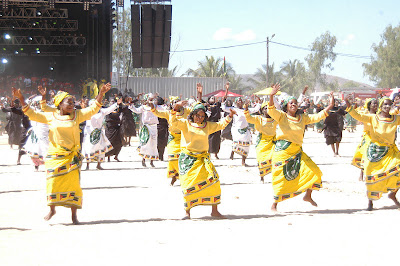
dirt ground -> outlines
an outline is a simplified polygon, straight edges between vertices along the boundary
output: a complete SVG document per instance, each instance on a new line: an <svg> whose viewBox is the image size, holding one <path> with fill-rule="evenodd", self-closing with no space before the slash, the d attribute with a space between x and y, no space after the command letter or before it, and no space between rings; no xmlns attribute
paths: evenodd
<svg viewBox="0 0 400 266"><path fill-rule="evenodd" d="M17 150L11 150L7 144L7 135L0 136L0 265L208 265L356 265L372 265L397 264L396 226L400 219L400 213L386 196L374 203L376 210L368 213L365 184L358 181L359 170L349 164L361 138L362 128L354 133L345 132L339 152L342 157L334 157L330 147L326 146L324 136L311 130L305 133L304 151L318 164L323 173L323 189L312 194L319 207L314 207L302 200L302 196L287 200L278 205L279 213L274 215L270 210L273 199L271 176L267 176L264 185L259 180L254 144L247 161L250 167L242 167L238 155L233 161L229 160L231 141L223 141L219 160L213 160L221 179L222 201L218 210L228 218L224 220L210 219L211 206L203 206L192 208L192 220L181 220L184 214L182 195L178 181L173 188L166 177L166 162L155 162L155 168L143 168L136 150L137 143L132 140L132 146L123 148L119 158L124 162L104 163L104 171L94 170L94 164L89 171L82 171L83 209L77 212L81 225L75 226L71 225L69 209L58 207L56 215L48 223L42 219L48 211L46 204L44 167L36 173L28 157L22 157L22 165L16 166Z"/></svg>

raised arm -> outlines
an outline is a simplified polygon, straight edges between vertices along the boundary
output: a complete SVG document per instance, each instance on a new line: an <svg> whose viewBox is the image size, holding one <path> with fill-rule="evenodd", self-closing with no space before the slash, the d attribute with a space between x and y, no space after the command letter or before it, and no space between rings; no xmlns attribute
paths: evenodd
<svg viewBox="0 0 400 266"><path fill-rule="evenodd" d="M203 87L201 84L202 83L197 83L196 87L197 93L197 101L200 102L201 102L202 99Z"/></svg>
<svg viewBox="0 0 400 266"><path fill-rule="evenodd" d="M353 106L351 106L350 100L351 96L349 94L345 99L346 105L347 107L346 112L347 112L354 118L359 121L366 123L370 123L371 121L372 116L370 115L362 114L355 110Z"/></svg>
<svg viewBox="0 0 400 266"><path fill-rule="evenodd" d="M29 105L26 104L25 99L20 89L16 90L18 89L13 88L13 97L15 97L19 99L23 108L22 109L23 112L28 116L30 120L42 123L48 124L50 120L49 117L49 115L45 113L37 112L30 108Z"/></svg>
<svg viewBox="0 0 400 266"><path fill-rule="evenodd" d="M207 122L208 128L209 126L208 133L211 134L217 131L224 129L232 120L233 115L236 113L233 109L230 114L227 116L223 118L222 118L217 122Z"/></svg>
<svg viewBox="0 0 400 266"><path fill-rule="evenodd" d="M276 83L278 84L274 84L270 87L272 87L271 95L270 95L268 107L268 111L267 111L270 116L279 123L284 115L285 115L285 113L281 111L276 109L274 103L274 96L280 89L280 84Z"/></svg>
<svg viewBox="0 0 400 266"><path fill-rule="evenodd" d="M99 111L101 107L101 103L104 95L107 92L111 89L111 85L111 83L104 84L100 90L99 94L97 95L96 100L92 105L83 109L77 110L75 111L78 113L77 120L78 123L88 120L95 114Z"/></svg>

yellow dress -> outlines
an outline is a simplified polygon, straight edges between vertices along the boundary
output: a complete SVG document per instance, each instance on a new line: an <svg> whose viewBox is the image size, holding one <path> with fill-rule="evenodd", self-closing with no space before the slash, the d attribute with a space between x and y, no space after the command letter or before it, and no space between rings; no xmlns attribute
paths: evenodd
<svg viewBox="0 0 400 266"><path fill-rule="evenodd" d="M400 125L400 116L394 115L389 118L383 118L375 114L361 114L354 110L352 106L346 110L354 118L362 122L371 124L370 141L362 158L367 190L368 199L373 200L379 199L383 194L400 188L400 179L399 175L400 169L400 154L394 142L397 126Z"/></svg>
<svg viewBox="0 0 400 266"><path fill-rule="evenodd" d="M280 202L289 198L299 195L308 189L319 190L322 185L322 173L318 167L302 150L302 146L305 127L308 124L316 123L329 115L324 110L316 114L311 115L305 114L301 114L295 117L290 116L286 113L278 110L273 106L268 106L268 113L279 125L276 132L276 142L272 158L272 184L274 192L274 198L275 202Z"/></svg>
<svg viewBox="0 0 400 266"><path fill-rule="evenodd" d="M172 116L171 118L172 126L180 130L182 135L181 144L181 153L178 162L179 167L180 183L184 196L184 205L186 210L189 210L195 206L200 205L216 205L220 203L221 199L221 192L218 173L210 160L208 138L209 135L226 127L232 119L229 116L220 120L219 122L206 122L202 124L191 123L186 119L178 119L175 111L171 111Z"/></svg>
<svg viewBox="0 0 400 266"><path fill-rule="evenodd" d="M49 147L45 162L47 181L47 201L49 206L60 206L82 208L82 190L80 186L80 170L82 159L80 152L80 135L79 124L84 121L89 119L100 110L101 104L96 101L95 104L83 109L76 110L69 115L60 115L59 112L36 112L27 105L23 110L30 120L50 125L49 126Z"/></svg>
<svg viewBox="0 0 400 266"><path fill-rule="evenodd" d="M155 108L151 110L157 117L163 118L167 120L169 125L169 134L167 144L168 161L168 165L167 169L168 171L167 178L179 178L179 173L178 162L179 156L181 152L181 130L172 126L171 123L172 116L171 111L159 111ZM177 113L178 116L186 117L190 113L189 109L184 108L182 113Z"/></svg>
<svg viewBox="0 0 400 266"><path fill-rule="evenodd" d="M245 110L245 117L248 123L254 124L256 129L259 133L259 135L256 144L256 152L259 171L260 177L263 177L271 172L271 168L272 156L274 145L277 123L274 119L264 117L259 115L251 116L249 112Z"/></svg>

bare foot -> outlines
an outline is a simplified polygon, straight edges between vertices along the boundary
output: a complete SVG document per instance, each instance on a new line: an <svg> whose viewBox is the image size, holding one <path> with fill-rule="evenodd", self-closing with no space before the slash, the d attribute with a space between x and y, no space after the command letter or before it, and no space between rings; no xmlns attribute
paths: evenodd
<svg viewBox="0 0 400 266"><path fill-rule="evenodd" d="M393 200L396 206L400 207L400 204L396 197L396 194L392 192L390 192L388 196L388 198Z"/></svg>
<svg viewBox="0 0 400 266"><path fill-rule="evenodd" d="M232 151L230 158L232 161L234 158L234 153Z"/></svg>
<svg viewBox="0 0 400 266"><path fill-rule="evenodd" d="M44 218L45 221L49 221L56 213L55 209L53 210L52 208L50 211Z"/></svg>
<svg viewBox="0 0 400 266"><path fill-rule="evenodd" d="M368 204L367 212L368 211L372 211L373 209L373 204L371 200L370 200Z"/></svg>
<svg viewBox="0 0 400 266"><path fill-rule="evenodd" d="M96 168L99 170L104 170L104 168L103 168L99 165L98 164Z"/></svg>
<svg viewBox="0 0 400 266"><path fill-rule="evenodd" d="M219 159L218 154L216 152L215 157L217 159Z"/></svg>
<svg viewBox="0 0 400 266"><path fill-rule="evenodd" d="M177 179L174 177L173 177L171 181L170 185L173 186Z"/></svg>
<svg viewBox="0 0 400 266"><path fill-rule="evenodd" d="M143 167L147 167L144 159L142 161L142 165Z"/></svg>
<svg viewBox="0 0 400 266"><path fill-rule="evenodd" d="M151 161L150 164L151 167L155 167L153 163L153 161Z"/></svg>
<svg viewBox="0 0 400 266"><path fill-rule="evenodd" d="M72 221L74 225L79 225L80 223L78 220L76 215L73 215L72 217Z"/></svg>
<svg viewBox="0 0 400 266"><path fill-rule="evenodd" d="M186 211L186 213L184 217L183 216L182 220L187 220L191 219L190 214L190 212Z"/></svg>
<svg viewBox="0 0 400 266"><path fill-rule="evenodd" d="M226 219L226 217L225 217L220 213L218 212L220 211L215 210L217 211L213 210L211 213L211 217L218 219Z"/></svg>
<svg viewBox="0 0 400 266"><path fill-rule="evenodd" d="M263 178L262 176L260 181L263 183L264 183L264 176Z"/></svg>
<svg viewBox="0 0 400 266"><path fill-rule="evenodd" d="M114 158L114 160L116 160L117 162L121 162L120 161L116 155Z"/></svg>
<svg viewBox="0 0 400 266"><path fill-rule="evenodd" d="M38 172L39 170L39 166L35 166L35 171Z"/></svg>
<svg viewBox="0 0 400 266"><path fill-rule="evenodd" d="M303 198L304 201L311 203L311 205L316 207L318 206L316 202L311 198L311 195L307 195L307 193Z"/></svg>
<svg viewBox="0 0 400 266"><path fill-rule="evenodd" d="M273 203L271 207L271 211L276 214L277 212L278 214L277 207L277 203Z"/></svg>

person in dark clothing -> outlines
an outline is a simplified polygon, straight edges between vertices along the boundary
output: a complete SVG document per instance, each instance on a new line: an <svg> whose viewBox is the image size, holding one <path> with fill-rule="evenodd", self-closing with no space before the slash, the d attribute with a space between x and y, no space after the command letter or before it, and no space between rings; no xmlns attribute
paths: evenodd
<svg viewBox="0 0 400 266"><path fill-rule="evenodd" d="M209 115L208 121L213 122L217 122L220 120L221 116L222 109L221 108L221 102L216 101L215 96L210 96L207 101L208 105L208 110L210 113L210 117ZM219 159L218 154L220 150L221 140L221 131L216 131L216 132L210 135L209 135L208 139L209 143L209 154L214 153L216 159Z"/></svg>
<svg viewBox="0 0 400 266"><path fill-rule="evenodd" d="M166 119L158 117L157 131L158 132L157 139L157 149L159 154L159 158L162 162L165 149L168 143L168 138L169 134L168 129L168 122ZM165 103L164 99L157 95L156 99L157 105L164 105Z"/></svg>
<svg viewBox="0 0 400 266"><path fill-rule="evenodd" d="M335 107L330 111L324 122L324 128L323 126L324 135L326 142L327 145L331 145L332 151L333 149L334 156L339 156L338 149L339 151L339 145L341 141L342 137L343 125L343 116L345 115L345 111L341 108L339 108L337 100L335 103Z"/></svg>
<svg viewBox="0 0 400 266"><path fill-rule="evenodd" d="M123 145L122 137L121 132L121 125L120 116L122 107L122 103L118 109L111 113L107 115L105 119L106 125L105 132L106 136L111 143L113 147L113 149L105 154L106 157L108 157L108 161L110 161L110 156L114 155L114 159L119 162L118 156L120 152ZM109 102L112 104L116 101L114 100Z"/></svg>
<svg viewBox="0 0 400 266"><path fill-rule="evenodd" d="M126 145L130 146L131 137L136 135L136 126L134 118L133 113L125 104L121 109L122 114L121 121L121 134L124 140L125 144ZM132 102L131 98L126 96L123 100L124 103L128 104Z"/></svg>
<svg viewBox="0 0 400 266"><path fill-rule="evenodd" d="M29 136L28 132L31 127L31 123L29 118L25 115L24 114L21 108L18 108L12 107L11 110L14 114L21 115L22 117L22 126L20 136L19 150L17 162L17 165L21 165L20 160L22 156L23 155L27 153L23 150L23 148L25 145Z"/></svg>
<svg viewBox="0 0 400 266"><path fill-rule="evenodd" d="M7 119L8 121L6 126L5 129L7 131L8 137L8 142L11 148L12 148L13 145L20 145L22 127L21 129L22 117L22 115L17 114L13 112L12 113L11 107L18 108L20 107L20 103L18 99L16 99L9 108L1 107L2 111L6 113L10 113Z"/></svg>
<svg viewBox="0 0 400 266"><path fill-rule="evenodd" d="M221 137L224 139L233 140L231 131L232 125L232 120L228 125L228 126L223 129L221 133ZM228 99L227 101L226 99L226 105L227 107L231 107L233 105L232 101ZM230 113L224 112L224 117L228 116L229 114Z"/></svg>

